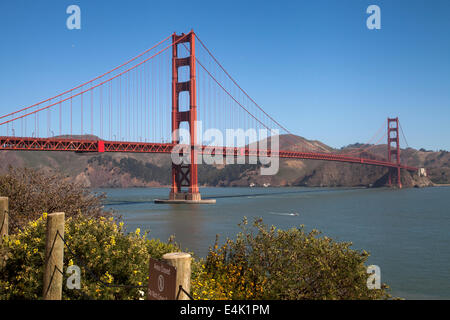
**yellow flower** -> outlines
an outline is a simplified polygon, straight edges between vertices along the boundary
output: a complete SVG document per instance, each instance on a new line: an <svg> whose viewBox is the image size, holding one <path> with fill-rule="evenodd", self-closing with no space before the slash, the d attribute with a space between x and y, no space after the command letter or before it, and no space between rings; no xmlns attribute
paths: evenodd
<svg viewBox="0 0 450 320"><path fill-rule="evenodd" d="M14 243L17 245L20 245L20 240L18 239L16 240L15 241Z"/></svg>
<svg viewBox="0 0 450 320"><path fill-rule="evenodd" d="M45 211L42 215L42 216L44 219L47 218L48 213L46 212Z"/></svg>
<svg viewBox="0 0 450 320"><path fill-rule="evenodd" d="M68 266L72 266L73 265L73 261L71 258L68 263Z"/></svg>
<svg viewBox="0 0 450 320"><path fill-rule="evenodd" d="M112 275L109 274L108 271L105 273L106 282L108 283L112 283L113 279Z"/></svg>
<svg viewBox="0 0 450 320"><path fill-rule="evenodd" d="M33 248L33 252L35 255L38 251L38 249L36 247L34 250Z"/></svg>
<svg viewBox="0 0 450 320"><path fill-rule="evenodd" d="M136 235L139 235L140 233L140 228L137 228L135 232Z"/></svg>

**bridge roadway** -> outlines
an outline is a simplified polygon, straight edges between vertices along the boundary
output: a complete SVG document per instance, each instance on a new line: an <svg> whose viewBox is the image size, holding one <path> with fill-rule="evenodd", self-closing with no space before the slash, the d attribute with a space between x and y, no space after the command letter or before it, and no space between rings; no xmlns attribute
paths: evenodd
<svg viewBox="0 0 450 320"><path fill-rule="evenodd" d="M48 138L12 137L0 137L0 150L35 151L61 151L84 152L120 152L143 153L171 153L174 147L172 143L125 142L119 141L90 140L74 139ZM323 153L302 152L282 150L278 151L252 149L245 147L221 147L199 146L199 153L216 155L217 154L236 156L279 156L279 158L332 161L363 164L393 168L405 169L409 171L417 171L418 168L386 161L352 156L343 154Z"/></svg>

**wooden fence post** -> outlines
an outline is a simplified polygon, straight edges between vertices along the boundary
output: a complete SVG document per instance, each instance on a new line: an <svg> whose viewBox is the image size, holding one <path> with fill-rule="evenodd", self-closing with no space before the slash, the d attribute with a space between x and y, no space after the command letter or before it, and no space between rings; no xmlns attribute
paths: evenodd
<svg viewBox="0 0 450 320"><path fill-rule="evenodd" d="M191 255L187 253L179 252L174 253L168 253L163 255L162 259L170 265L175 267L177 271L176 276L176 291L178 294L178 289L180 284L184 290L190 294L191 278ZM182 291L179 296L179 300L189 300L190 298Z"/></svg>
<svg viewBox="0 0 450 320"><path fill-rule="evenodd" d="M2 243L3 239L3 237L8 235L8 227L9 223L8 210L8 197L0 197L0 244Z"/></svg>
<svg viewBox="0 0 450 320"><path fill-rule="evenodd" d="M64 241L60 238L64 236L64 232L65 216L64 212L58 212L56 213L48 214L47 219L45 258L44 270L43 289L43 300L61 300L62 297L63 267Z"/></svg>

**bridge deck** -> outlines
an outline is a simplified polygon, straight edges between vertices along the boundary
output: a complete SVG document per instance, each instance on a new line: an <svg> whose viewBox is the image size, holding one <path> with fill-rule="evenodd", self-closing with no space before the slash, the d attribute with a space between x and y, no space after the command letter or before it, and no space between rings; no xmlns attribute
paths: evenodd
<svg viewBox="0 0 450 320"><path fill-rule="evenodd" d="M112 141L45 138L9 137L0 137L0 150L33 151L62 151L85 152L122 152L145 153L171 153L174 147L171 143L126 142ZM281 151L261 150L248 148L199 146L199 152L203 154L239 156L277 156L282 158L332 161L363 164L394 168L398 168L405 169L409 171L417 171L418 168L386 161L366 158L349 156L344 154L322 153L302 152L282 150Z"/></svg>

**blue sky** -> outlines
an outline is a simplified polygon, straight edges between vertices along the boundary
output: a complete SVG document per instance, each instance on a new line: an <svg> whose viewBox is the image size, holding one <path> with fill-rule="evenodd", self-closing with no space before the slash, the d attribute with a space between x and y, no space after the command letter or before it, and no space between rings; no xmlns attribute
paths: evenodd
<svg viewBox="0 0 450 320"><path fill-rule="evenodd" d="M174 31L181 33L193 29L246 91L271 115L294 133L310 139L317 139L335 147L369 140L388 117L399 117L410 147L431 149L450 149L450 1L380 1L376 0L318 1L145 1L42 0L38 1L6 0L0 2L0 114L4 114L56 94L90 79L106 71L148 48ZM68 30L66 26L66 8L73 3L79 5L82 11L82 30ZM381 30L369 30L366 26L366 7L376 3L381 9Z"/></svg>

